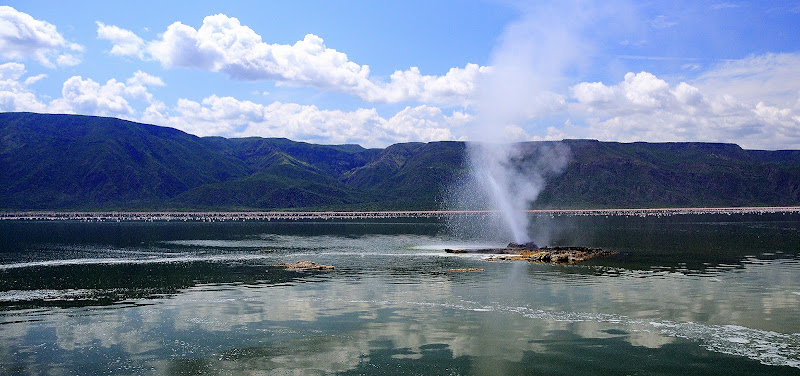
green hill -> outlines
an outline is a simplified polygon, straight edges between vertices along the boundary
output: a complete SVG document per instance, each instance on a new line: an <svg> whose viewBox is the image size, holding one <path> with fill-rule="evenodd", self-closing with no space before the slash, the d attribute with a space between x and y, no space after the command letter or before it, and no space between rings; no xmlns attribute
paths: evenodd
<svg viewBox="0 0 800 376"><path fill-rule="evenodd" d="M538 206L563 208L570 207L684 207L757 206L792 206L800 204L800 154L794 152L745 150L734 144L696 143L632 143L628 144L585 140L565 140L574 156L563 173L551 181L542 193Z"/></svg>
<svg viewBox="0 0 800 376"><path fill-rule="evenodd" d="M382 149L366 149L357 145L318 145L284 139L197 137L174 129L103 117L0 112L0 210L262 210L295 209L357 210L440 209L444 190L466 179L468 172L464 142L401 143ZM800 151L767 151L745 150L734 144L694 143L618 143L589 140L566 140L559 143L569 149L570 161L560 174L551 175L534 208L567 208L800 205ZM520 150L520 163L531 160L541 146L552 146L553 142L531 142L512 145Z"/></svg>
<svg viewBox="0 0 800 376"><path fill-rule="evenodd" d="M209 149L202 139L174 129L135 123L118 119L70 115L46 115L26 113L2 113L0 117L0 178L3 209L107 209L151 208L192 188L247 176L249 172L245 163Z"/></svg>

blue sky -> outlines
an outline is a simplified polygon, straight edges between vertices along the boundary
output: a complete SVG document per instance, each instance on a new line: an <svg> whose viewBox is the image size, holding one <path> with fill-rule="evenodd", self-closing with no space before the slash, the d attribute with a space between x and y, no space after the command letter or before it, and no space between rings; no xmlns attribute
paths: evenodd
<svg viewBox="0 0 800 376"><path fill-rule="evenodd" d="M737 143L749 149L800 149L800 1L711 2L561 1L424 1L374 2L361 1L115 2L11 1L0 7L0 110L69 113L110 116L178 128L197 135L284 137L318 143L353 143L377 147L408 141L469 140L515 141L591 138L609 141L705 141Z"/></svg>

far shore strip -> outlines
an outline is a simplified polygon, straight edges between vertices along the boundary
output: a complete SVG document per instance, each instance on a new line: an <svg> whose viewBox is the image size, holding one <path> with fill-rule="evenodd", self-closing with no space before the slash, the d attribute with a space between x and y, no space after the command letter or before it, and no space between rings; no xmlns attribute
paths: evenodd
<svg viewBox="0 0 800 376"><path fill-rule="evenodd" d="M0 212L0 220L62 220L85 221L239 221L322 219L370 219L393 218L440 218L458 216L488 216L498 215L502 212L495 210L462 210L456 211L436 210L434 211L259 211L197 211L193 212L171 211L139 211L135 212L115 211L12 211ZM562 216L662 216L688 214L757 214L780 213L800 213L800 206L782 207L770 207L712 207L690 208L627 208L605 209L539 209L523 211L531 215Z"/></svg>

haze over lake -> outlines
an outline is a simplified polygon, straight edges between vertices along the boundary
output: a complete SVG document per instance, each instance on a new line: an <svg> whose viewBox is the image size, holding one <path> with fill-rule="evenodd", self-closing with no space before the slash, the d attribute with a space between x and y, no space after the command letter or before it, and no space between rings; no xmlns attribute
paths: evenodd
<svg viewBox="0 0 800 376"><path fill-rule="evenodd" d="M796 374L800 365L800 328L796 319L800 303L800 213L698 214L636 216L531 216L531 225L555 228L550 244L595 246L618 251L619 255L574 265L483 261L483 255L450 255L444 248L504 246L502 240L458 236L437 218L334 219L225 222L153 222L3 221L0 260L0 368L7 374L50 373L111 374L240 374L254 372L318 374L579 374ZM336 267L330 272L292 272L274 264L308 259ZM474 273L450 271L468 268L485 269Z"/></svg>

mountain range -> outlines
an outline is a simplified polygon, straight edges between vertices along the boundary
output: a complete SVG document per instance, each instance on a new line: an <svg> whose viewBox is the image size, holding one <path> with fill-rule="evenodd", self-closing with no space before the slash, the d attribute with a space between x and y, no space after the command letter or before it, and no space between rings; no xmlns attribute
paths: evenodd
<svg viewBox="0 0 800 376"><path fill-rule="evenodd" d="M398 143L379 150L353 145L319 145L278 138L242 138L198 137L175 129L111 118L75 115L22 113L0 113L0 210L388 210L423 210L448 208L453 191L470 180L466 152L468 145L463 142ZM568 163L556 174L550 174L539 197L530 208L595 208L762 206L800 206L800 150L767 151L746 150L734 144L708 143L623 143L588 140L565 140L557 142L526 142L509 145L524 157L517 159L520 164L544 148L557 145L568 150ZM473 209L487 209L479 201Z"/></svg>

